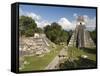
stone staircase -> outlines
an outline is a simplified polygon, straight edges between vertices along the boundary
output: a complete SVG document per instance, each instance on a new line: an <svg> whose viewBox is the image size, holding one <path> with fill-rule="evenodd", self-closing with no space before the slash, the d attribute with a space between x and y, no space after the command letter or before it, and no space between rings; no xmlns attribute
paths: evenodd
<svg viewBox="0 0 100 76"><path fill-rule="evenodd" d="M86 30L84 30L84 46L85 48L89 48L93 47L91 48L95 47L96 47L96 46L91 37L89 32ZM75 33L74 31L68 45L70 47L76 46L76 44Z"/></svg>
<svg viewBox="0 0 100 76"><path fill-rule="evenodd" d="M74 31L69 42L68 46L71 47L76 46L75 34L75 33Z"/></svg>
<svg viewBox="0 0 100 76"><path fill-rule="evenodd" d="M39 38L29 37L23 37L19 38L19 54L20 56L27 55L39 55L44 54L50 52L50 49L49 48L52 43L48 38L44 36L40 36Z"/></svg>

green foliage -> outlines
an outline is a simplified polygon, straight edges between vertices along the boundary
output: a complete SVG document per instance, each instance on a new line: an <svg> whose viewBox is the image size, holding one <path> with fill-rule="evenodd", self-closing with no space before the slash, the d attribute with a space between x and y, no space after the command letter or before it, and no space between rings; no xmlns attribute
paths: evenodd
<svg viewBox="0 0 100 76"><path fill-rule="evenodd" d="M37 27L37 25L34 20L30 17L24 16L20 16L19 21L19 34L21 35L30 36L34 35L35 30Z"/></svg>
<svg viewBox="0 0 100 76"><path fill-rule="evenodd" d="M33 29L28 29L30 30L26 30L25 33L26 36L34 36L34 34Z"/></svg>
<svg viewBox="0 0 100 76"><path fill-rule="evenodd" d="M55 23L50 24L52 25L46 25L48 26L44 27L44 31L47 37L53 42L57 44L60 44L62 42L66 42L67 43L68 36L68 32L65 31L65 29L64 31L60 25L54 22Z"/></svg>
<svg viewBox="0 0 100 76"><path fill-rule="evenodd" d="M39 33L43 33L43 29L38 27L37 27L35 31L35 32Z"/></svg>
<svg viewBox="0 0 100 76"><path fill-rule="evenodd" d="M96 61L96 48L89 48L79 49L75 47L68 47L68 57L71 58L75 58L79 57L83 55L87 55L88 57L88 59L95 61Z"/></svg>
<svg viewBox="0 0 100 76"><path fill-rule="evenodd" d="M62 30L61 33L61 41L63 42L67 42L68 36L69 36L67 31Z"/></svg>
<svg viewBox="0 0 100 76"><path fill-rule="evenodd" d="M97 41L96 34L96 28L94 31L90 32L90 34L92 38L96 45L96 39Z"/></svg>
<svg viewBox="0 0 100 76"><path fill-rule="evenodd" d="M55 43L58 44L61 42L66 42L68 38L69 35L67 34L69 33L64 30L62 28L59 24L55 23L55 22L50 25L46 25L48 26L44 27L44 30L40 28L38 28L36 22L35 24L35 19L34 21L31 17L25 16L20 16L19 21L19 33L22 37L22 35L29 36L33 36L35 32L40 33L45 33L50 40Z"/></svg>

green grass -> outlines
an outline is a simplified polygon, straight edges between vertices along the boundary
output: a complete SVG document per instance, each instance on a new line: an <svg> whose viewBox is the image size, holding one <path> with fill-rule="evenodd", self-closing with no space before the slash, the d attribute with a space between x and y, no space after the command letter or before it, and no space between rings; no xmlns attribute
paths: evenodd
<svg viewBox="0 0 100 76"><path fill-rule="evenodd" d="M94 67L92 68L96 67L96 48L89 48L79 49L75 47L68 47L68 53L67 51L68 55L68 58L64 63L60 64L60 69L70 69L83 68L90 68ZM84 55L89 56L87 58L83 58L82 55Z"/></svg>
<svg viewBox="0 0 100 76"><path fill-rule="evenodd" d="M28 62L30 63L23 66L25 67L21 70L19 71L31 71L38 70L42 70L53 60L55 56L59 54L60 50L64 47L60 46L56 46L58 47L52 50L50 50L52 51L46 54L42 57L34 56L28 56L24 57L24 60Z"/></svg>
<svg viewBox="0 0 100 76"><path fill-rule="evenodd" d="M88 59L95 61L96 61L96 48L86 49L79 49L75 47L69 47L68 50L68 57L72 58L76 58L82 56L83 55L87 55L88 57Z"/></svg>

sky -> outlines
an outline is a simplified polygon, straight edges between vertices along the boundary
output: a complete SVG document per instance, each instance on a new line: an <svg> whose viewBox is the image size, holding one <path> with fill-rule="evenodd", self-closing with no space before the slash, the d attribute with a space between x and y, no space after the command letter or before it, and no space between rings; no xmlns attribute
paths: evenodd
<svg viewBox="0 0 100 76"><path fill-rule="evenodd" d="M30 5L22 5L22 3L19 7L19 13L20 17L22 15L28 16L33 18L37 24L37 26L42 28L49 24L53 23L51 22L56 22L60 25L61 25L64 30L66 30L75 29L76 25L76 18L79 16L83 16L85 20L86 24L87 29L88 28L90 28L94 29L96 25L95 26L96 22L96 9L90 8L84 8L68 7L62 7L46 6Z"/></svg>

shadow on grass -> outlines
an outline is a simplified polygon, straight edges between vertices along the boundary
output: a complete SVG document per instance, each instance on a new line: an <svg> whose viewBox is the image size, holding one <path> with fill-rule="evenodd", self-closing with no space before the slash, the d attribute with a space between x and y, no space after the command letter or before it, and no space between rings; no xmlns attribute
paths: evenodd
<svg viewBox="0 0 100 76"><path fill-rule="evenodd" d="M96 66L96 62L92 60L86 59L79 57L79 60L74 60L72 61L68 60L64 63L60 64L59 68L60 66L60 69L76 69L81 68L79 69L90 68L95 68Z"/></svg>
<svg viewBox="0 0 100 76"><path fill-rule="evenodd" d="M92 54L96 54L97 50L96 52L96 48L83 48L84 52L91 53Z"/></svg>

